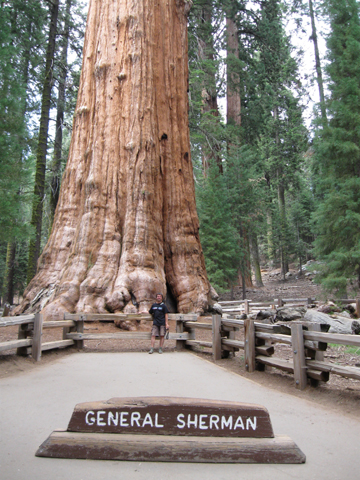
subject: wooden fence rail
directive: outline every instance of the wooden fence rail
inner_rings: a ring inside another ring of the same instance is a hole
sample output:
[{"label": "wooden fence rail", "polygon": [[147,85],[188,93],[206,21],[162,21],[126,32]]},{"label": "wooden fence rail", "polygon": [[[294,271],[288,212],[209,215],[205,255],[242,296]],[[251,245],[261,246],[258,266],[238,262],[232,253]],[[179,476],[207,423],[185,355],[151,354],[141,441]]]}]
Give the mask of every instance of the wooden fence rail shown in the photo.
[{"label": "wooden fence rail", "polygon": [[[262,324],[251,319],[242,320],[226,318],[216,322],[213,334],[213,356],[215,361],[226,357],[229,346],[244,349],[245,367],[248,372],[274,367],[294,374],[296,388],[305,389],[309,378],[311,385],[317,386],[320,381],[328,382],[330,373],[354,379],[360,380],[360,368],[355,367],[335,365],[324,361],[324,353],[329,343],[360,347],[360,336],[341,334],[322,333],[320,324],[307,324],[308,331],[304,329],[304,325],[299,322],[292,322],[287,334],[277,333],[284,328],[279,326]],[[287,361],[274,355],[276,343],[291,346],[292,356],[292,361]],[[228,339],[224,328],[232,326],[243,327],[244,331],[244,341]]]},{"label": "wooden fence rail", "polygon": [[31,354],[35,361],[39,361],[41,357],[41,352],[47,350],[59,348],[74,345],[74,341],[63,337],[63,340],[48,342],[42,342],[42,335],[43,329],[50,328],[56,328],[63,327],[63,329],[68,329],[75,326],[74,321],[53,321],[43,322],[43,316],[39,313],[31,315],[26,315],[14,317],[2,317],[0,320],[0,328],[3,327],[18,326],[18,338],[15,340],[6,341],[0,343],[0,352],[16,349],[17,355],[28,355],[28,350],[31,346]]},{"label": "wooden fence rail", "polygon": [[[319,303],[313,296],[308,298],[279,298],[266,302],[254,302],[250,300],[221,301],[218,303],[222,306],[223,313],[228,314],[234,313],[239,314],[243,313],[246,314],[257,312],[263,308],[273,308],[273,309],[285,306],[291,307],[302,306],[307,306]],[[346,304],[354,303],[356,305],[355,310],[356,316],[360,319],[360,299],[340,299],[335,302]]]},{"label": "wooden fence rail", "polygon": [[[294,374],[296,388],[305,389],[309,379],[314,387],[321,381],[328,381],[330,373],[360,380],[360,369],[356,367],[341,366],[326,362],[324,356],[328,343],[360,347],[360,336],[340,334],[332,334],[321,331],[321,325],[308,323],[306,327],[299,322],[292,322],[291,327],[265,324],[249,319],[232,318],[228,315],[198,318],[196,314],[169,314],[169,320],[176,320],[176,332],[170,333],[169,338],[176,341],[176,349],[199,346],[211,349],[215,361],[228,356],[230,352],[244,350],[245,368],[249,373],[274,367]],[[109,334],[91,333],[84,332],[84,321],[109,321],[114,319],[152,321],[151,316],[146,314],[65,314],[63,321],[51,321],[43,322],[42,314],[15,317],[1,317],[0,327],[18,326],[18,339],[0,343],[0,352],[13,349],[20,355],[26,355],[31,347],[32,358],[39,361],[42,351],[46,350],[74,345],[78,348],[83,348],[84,340],[130,339],[150,340],[151,332],[127,332],[121,331]],[[42,333],[45,328],[63,328],[63,340],[42,343]],[[291,346],[292,360],[287,361],[275,356],[277,344]],[[212,331],[212,341],[207,341],[196,339],[196,329]],[[236,332],[241,329],[244,333],[244,340],[236,339]]]}]

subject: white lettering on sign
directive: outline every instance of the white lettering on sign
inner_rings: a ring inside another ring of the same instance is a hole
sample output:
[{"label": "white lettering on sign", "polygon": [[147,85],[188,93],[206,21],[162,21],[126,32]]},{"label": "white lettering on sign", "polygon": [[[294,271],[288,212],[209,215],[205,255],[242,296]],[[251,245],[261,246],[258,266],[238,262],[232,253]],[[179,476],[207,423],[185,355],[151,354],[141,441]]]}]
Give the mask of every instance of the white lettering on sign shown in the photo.
[{"label": "white lettering on sign", "polygon": [[190,428],[192,426],[194,426],[194,428],[197,428],[197,423],[198,417],[196,413],[194,416],[194,420],[191,420],[191,414],[188,414],[187,427]]},{"label": "white lettering on sign", "polygon": [[116,427],[118,424],[119,416],[118,412],[115,412],[115,416],[112,412],[109,412],[108,417],[108,424],[109,426],[112,422]]},{"label": "white lettering on sign", "polygon": [[246,429],[249,430],[249,425],[251,425],[252,429],[255,430],[256,430],[257,424],[257,417],[253,417],[253,422],[249,416],[246,421]]},{"label": "white lettering on sign", "polygon": [[130,413],[122,411],[120,415],[120,425],[121,427],[125,427],[129,426],[129,425],[124,417],[128,415]]},{"label": "white lettering on sign", "polygon": [[[95,422],[94,412],[92,411],[88,411],[85,417],[85,421],[87,425],[93,425]],[[91,418],[90,416],[91,414]]]},{"label": "white lettering on sign", "polygon": [[242,428],[240,429],[244,430],[244,424],[241,416],[239,416],[236,421],[234,426],[234,430],[236,430],[236,428]]},{"label": "white lettering on sign", "polygon": [[[176,418],[177,424],[174,426],[179,429],[220,430],[257,430],[257,417],[245,417],[229,415],[229,416],[224,415],[220,416],[215,414],[189,414],[179,413]],[[165,426],[159,419],[159,413],[152,414],[148,412],[142,419],[141,412],[135,411],[130,412],[128,411],[110,411],[100,410],[96,412],[89,410],[85,416],[85,424],[90,425],[102,426],[137,427],[142,428],[146,427],[157,428],[164,428]]]},{"label": "white lettering on sign", "polygon": [[224,429],[226,427],[230,429],[230,430],[232,429],[233,421],[233,417],[231,416],[230,415],[227,421],[226,420],[225,416],[222,416],[221,419],[221,429]]},{"label": "white lettering on sign", "polygon": [[142,426],[143,428],[146,425],[148,425],[152,427],[153,427],[153,423],[152,418],[150,414],[151,413],[147,413],[143,421]]},{"label": "white lettering on sign", "polygon": [[199,427],[201,430],[205,430],[209,428],[205,423],[205,418],[209,417],[207,416],[209,415],[203,414],[199,416]]},{"label": "white lettering on sign", "polygon": [[159,428],[163,428],[165,426],[160,424],[158,422],[158,415],[156,412],[155,417],[155,427]]},{"label": "white lettering on sign", "polygon": [[141,418],[141,414],[138,412],[132,412],[131,414],[131,418],[130,423],[131,421],[131,426],[134,426],[135,422],[137,426],[140,427],[140,423],[139,422]]},{"label": "white lettering on sign", "polygon": [[185,427],[186,424],[184,420],[183,420],[185,416],[184,414],[180,414],[177,416],[177,420],[178,422],[177,427],[181,429]]},{"label": "white lettering on sign", "polygon": [[210,418],[209,424],[209,428],[212,429],[214,425],[217,430],[219,429],[219,428],[218,424],[220,419],[218,415],[211,415]]},{"label": "white lettering on sign", "polygon": [[106,412],[102,410],[97,412],[97,425],[100,426],[106,426],[106,423],[102,417],[102,415],[106,413]]}]

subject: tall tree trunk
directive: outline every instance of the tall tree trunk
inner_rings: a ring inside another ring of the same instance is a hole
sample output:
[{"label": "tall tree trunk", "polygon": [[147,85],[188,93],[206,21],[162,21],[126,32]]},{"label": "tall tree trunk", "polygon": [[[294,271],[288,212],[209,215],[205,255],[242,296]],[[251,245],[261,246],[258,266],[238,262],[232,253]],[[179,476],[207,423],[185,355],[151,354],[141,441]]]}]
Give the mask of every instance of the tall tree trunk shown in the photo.
[{"label": "tall tree trunk", "polygon": [[29,257],[27,275],[27,283],[32,279],[36,271],[37,262],[40,254],[42,223],[43,201],[45,186],[46,156],[47,152],[48,134],[49,118],[51,103],[51,95],[53,76],[53,70],[57,22],[59,6],[59,0],[53,0],[50,3],[50,24],[46,57],[45,74],[45,78],[43,86],[39,134],[38,141],[36,161],[36,167],[34,193],[34,198],[32,208],[32,216],[31,223],[34,227],[36,232],[35,239],[30,240],[29,251]]},{"label": "tall tree trunk", "polygon": [[[205,3],[201,11],[201,18],[199,19],[200,27],[199,42],[199,57],[204,63],[205,78],[202,93],[202,100],[203,104],[202,113],[212,115],[218,123],[220,118],[217,100],[217,92],[215,70],[213,67],[214,59],[214,51],[212,25],[212,15],[213,7],[211,2]],[[202,147],[202,153],[203,173],[206,178],[207,172],[211,162],[215,160],[217,166],[221,175],[223,172],[222,160],[220,154],[221,146],[214,136],[212,135]]]},{"label": "tall tree trunk", "polygon": [[270,265],[271,264],[272,266],[274,254],[273,231],[273,227],[272,216],[271,211],[269,206],[266,212],[267,235],[267,253]]},{"label": "tall tree trunk", "polygon": [[69,38],[70,26],[70,12],[72,4],[72,0],[66,0],[65,16],[64,23],[64,28],[62,40],[60,63],[60,69],[58,85],[57,115],[56,122],[55,140],[54,145],[53,159],[51,168],[52,172],[50,198],[50,232],[59,196],[61,176],[61,162],[62,146],[63,128],[65,104],[65,89],[68,66],[67,59]]},{"label": "tall tree trunk", "polygon": [[16,247],[16,243],[16,241],[8,242],[7,248],[6,263],[4,279],[4,284],[3,289],[4,293],[3,297],[4,299],[4,303],[9,303],[11,306],[14,302],[14,285],[15,263]]},{"label": "tall tree trunk", "polygon": [[147,312],[157,292],[166,293],[167,287],[176,300],[178,312],[201,312],[206,310],[212,299],[199,237],[199,225],[196,210],[188,124],[187,12],[190,4],[182,0],[144,0],[130,3],[123,0],[90,0],[84,48],[83,64],[69,156],[62,183],[51,235],[40,259],[37,273],[24,294],[24,301],[18,311],[42,310],[45,317],[62,318],[64,312]]},{"label": "tall tree trunk", "polygon": [[239,47],[237,27],[234,21],[229,16],[226,20],[227,36],[227,60],[228,58],[227,67],[227,123],[233,124],[239,127],[241,126],[241,100],[239,91],[240,85],[240,77],[238,72],[236,72],[232,65],[231,58],[238,59],[239,57]]},{"label": "tall tree trunk", "polygon": [[320,103],[320,107],[322,119],[326,122],[327,118],[325,104],[324,88],[323,83],[322,73],[318,43],[316,27],[315,20],[315,15],[313,7],[313,1],[309,0],[309,9],[311,21],[312,31],[311,39],[312,39],[314,45],[315,61],[316,70],[317,76],[317,81],[319,92]]},{"label": "tall tree trunk", "polygon": [[258,245],[257,236],[256,234],[252,234],[250,237],[250,248],[252,257],[255,276],[255,285],[258,287],[263,287],[264,285],[262,281],[260,262],[260,258]]},{"label": "tall tree trunk", "polygon": [[[227,36],[227,118],[227,124],[236,126],[240,128],[241,124],[241,100],[239,91],[240,87],[240,76],[236,69],[234,69],[230,59],[239,59],[239,51],[238,32],[235,22],[228,16],[226,20]],[[238,276],[240,286],[244,287],[253,287],[251,274],[250,253],[249,241],[246,229],[240,220],[238,227],[242,243],[243,258],[240,265],[240,271]],[[238,146],[229,142],[228,149],[230,156]]]},{"label": "tall tree trunk", "polygon": [[278,197],[280,220],[279,230],[280,232],[280,251],[281,273],[281,278],[285,281],[285,275],[288,271],[287,251],[286,244],[286,216],[285,195],[285,191],[282,179],[282,172],[280,168],[277,170],[278,182]]},{"label": "tall tree trunk", "polygon": [[[282,167],[278,167],[276,171],[277,179],[278,200],[280,220],[279,230],[280,234],[280,247],[281,277],[285,281],[285,275],[288,271],[288,267],[286,245],[286,218],[285,195],[285,190],[283,178],[283,172]],[[278,146],[280,143],[279,135],[278,131],[278,127],[276,124],[275,129],[275,141]],[[279,117],[278,108],[276,105],[274,108],[274,119],[278,120]]]}]

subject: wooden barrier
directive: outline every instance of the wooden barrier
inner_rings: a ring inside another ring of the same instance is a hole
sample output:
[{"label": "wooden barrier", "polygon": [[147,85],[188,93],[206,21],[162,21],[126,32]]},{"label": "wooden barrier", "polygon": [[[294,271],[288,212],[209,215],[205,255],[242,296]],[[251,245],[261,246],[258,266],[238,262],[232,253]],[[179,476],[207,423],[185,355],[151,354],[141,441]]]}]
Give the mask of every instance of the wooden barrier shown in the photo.
[{"label": "wooden barrier", "polygon": [[[170,319],[176,321],[176,332],[170,333],[169,338],[176,341],[176,348],[181,349],[188,347],[202,347],[211,348],[214,361],[226,358],[230,352],[234,353],[240,349],[244,350],[246,371],[252,372],[256,369],[270,369],[274,367],[294,374],[296,387],[302,389],[306,387],[309,378],[311,385],[316,386],[321,381],[328,382],[330,373],[360,380],[360,369],[352,367],[334,365],[324,361],[324,353],[329,343],[360,347],[360,337],[355,335],[331,334],[322,331],[322,326],[310,323],[304,324],[292,322],[291,327],[265,324],[249,319],[243,320],[234,315],[224,314],[223,318],[219,315],[204,318],[198,322],[196,314],[169,314]],[[82,314],[64,314],[64,320],[43,322],[41,314],[13,317],[1,317],[0,327],[19,326],[17,339],[0,343],[0,352],[16,348],[18,355],[26,355],[30,347],[33,358],[40,361],[41,351],[74,345],[82,349],[85,340],[129,339],[151,340],[151,332],[128,332],[120,331],[112,334],[84,332],[84,321],[110,321],[110,314]],[[43,329],[63,327],[63,339],[51,342],[42,342]],[[292,347],[293,357],[291,362],[276,357],[275,345],[284,344]],[[111,319],[151,321],[150,314],[114,314]],[[196,329],[212,330],[212,341],[197,340],[195,335]],[[240,328],[244,329],[244,341],[236,339],[235,334]]]},{"label": "wooden barrier", "polygon": [[[308,306],[320,303],[313,297],[304,298],[278,298],[268,302],[254,302],[250,300],[219,301],[219,303],[222,307],[223,313],[227,314],[230,313],[238,313],[250,314],[259,311],[262,307],[276,309],[285,306],[291,307],[302,306]],[[355,299],[334,299],[334,303],[355,304],[355,313],[358,319],[360,316],[360,298]]]},{"label": "wooden barrier", "polygon": [[[285,306],[307,306],[316,303],[315,298],[287,298],[289,299],[278,298],[268,302],[254,302],[251,300],[223,301],[218,302],[222,307],[223,313],[242,313],[248,315],[248,314],[257,312],[261,310],[261,308],[273,308],[271,309],[279,308]],[[359,313],[360,311],[360,300],[359,302]]]},{"label": "wooden barrier", "polygon": [[0,327],[18,326],[18,339],[0,343],[0,352],[9,350],[16,349],[17,355],[28,355],[28,350],[31,346],[31,354],[35,361],[39,361],[41,357],[41,351],[60,348],[73,345],[75,341],[68,339],[64,339],[59,341],[47,342],[42,342],[42,337],[43,329],[47,328],[70,327],[70,326],[74,327],[75,323],[71,321],[59,322],[55,321],[43,322],[43,316],[37,312],[37,314],[17,316],[18,317],[2,317],[0,320]]},{"label": "wooden barrier", "polygon": [[[294,374],[296,388],[303,389],[307,386],[309,379],[311,386],[317,386],[320,381],[327,382],[331,373],[354,379],[360,380],[360,369],[355,367],[333,365],[324,361],[324,353],[329,343],[334,343],[360,347],[360,336],[340,334],[331,334],[321,331],[322,325],[308,323],[304,325],[299,322],[291,322],[291,327],[265,324],[249,319],[244,320],[231,318],[227,315],[221,321],[220,326],[216,325],[217,331],[223,331],[224,327],[244,327],[244,341],[220,337],[213,334],[213,348],[214,360],[224,359],[224,349],[231,347],[236,347],[244,350],[246,371],[252,372],[256,369],[261,370],[274,367],[290,373]],[[293,360],[289,361],[276,357],[275,344],[283,344],[291,347]],[[287,333],[278,333],[282,331]]]}]

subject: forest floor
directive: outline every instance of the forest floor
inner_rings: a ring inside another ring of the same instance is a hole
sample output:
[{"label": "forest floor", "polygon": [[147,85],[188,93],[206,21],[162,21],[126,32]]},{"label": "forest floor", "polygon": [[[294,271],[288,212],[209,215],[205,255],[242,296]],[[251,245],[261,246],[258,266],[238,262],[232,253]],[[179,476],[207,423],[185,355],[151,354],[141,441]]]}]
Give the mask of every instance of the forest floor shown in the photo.
[{"label": "forest floor", "polygon": [[[345,378],[335,375],[330,375],[330,380],[326,383],[322,383],[315,388],[309,386],[303,391],[296,390],[293,375],[273,368],[263,372],[257,371],[250,374],[245,371],[243,351],[238,351],[235,355],[230,354],[229,358],[220,360],[217,364],[223,368],[270,388],[324,405],[328,408],[340,409],[345,414],[359,416],[360,412],[360,381]],[[264,287],[247,289],[247,298],[254,301],[268,301],[277,298],[290,298],[315,297],[319,300],[324,300],[320,287],[313,284],[309,278],[304,276],[297,278],[295,274],[282,283],[275,271],[263,273]],[[20,357],[15,355],[13,350],[0,355],[0,378],[11,376],[37,368],[42,365],[52,363],[74,352],[74,347],[43,352],[41,362],[34,362],[31,357]],[[104,341],[86,340],[82,352],[141,352],[146,353],[149,349],[149,341],[141,340],[108,340]],[[360,348],[330,345],[325,353],[325,360],[330,363],[360,367]],[[109,322],[85,322],[85,331],[92,333],[110,333],[119,331],[114,324]],[[43,342],[59,340],[62,338],[62,329],[44,329]],[[290,360],[292,356],[291,347],[284,345],[276,345],[275,356]],[[8,327],[1,330],[1,341],[17,338],[17,327]],[[203,347],[196,347],[192,353],[208,361],[212,362],[211,350]],[[211,331],[197,330],[195,338],[206,341],[211,341]],[[175,350],[175,341],[167,340],[165,344],[164,355],[169,351]],[[150,331],[150,323],[146,322],[137,328],[141,331]],[[230,300],[230,292],[221,295],[221,300]],[[235,299],[241,299],[243,294],[239,291],[234,291]],[[170,322],[170,331],[175,332],[175,322]],[[236,333],[236,339],[242,339],[242,331]]]}]

